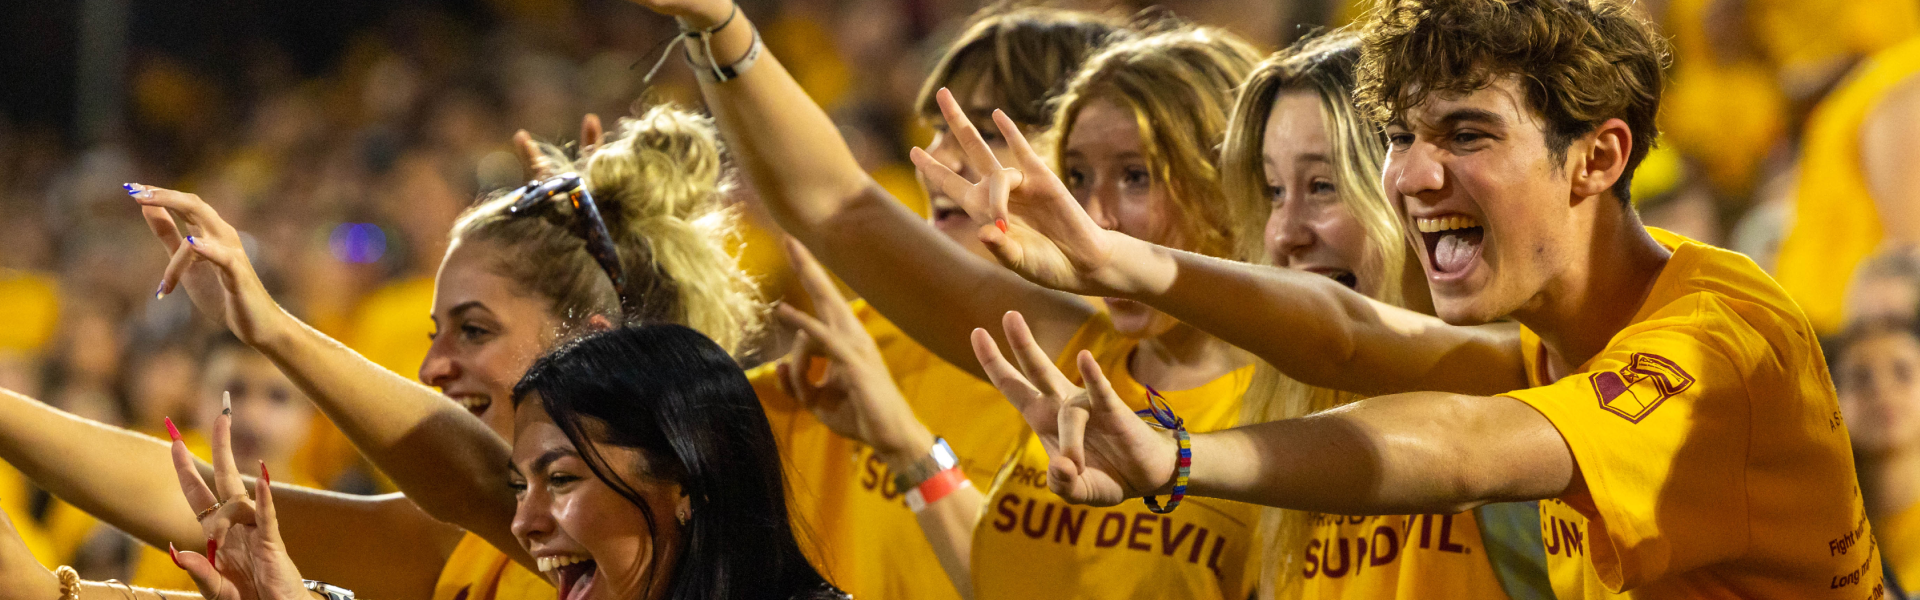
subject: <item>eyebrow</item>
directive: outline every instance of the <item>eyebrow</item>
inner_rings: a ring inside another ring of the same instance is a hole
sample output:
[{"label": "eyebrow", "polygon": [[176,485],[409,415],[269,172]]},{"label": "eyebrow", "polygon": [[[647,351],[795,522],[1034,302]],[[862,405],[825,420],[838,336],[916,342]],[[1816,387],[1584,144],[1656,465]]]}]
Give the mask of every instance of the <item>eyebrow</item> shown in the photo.
[{"label": "eyebrow", "polygon": [[486,308],[482,302],[477,300],[471,300],[457,305],[448,311],[448,317],[461,317],[465,313],[476,309],[485,310]]},{"label": "eyebrow", "polygon": [[579,457],[577,451],[571,448],[555,448],[549,450],[532,460],[529,465],[530,469],[535,472],[542,471],[548,466],[562,458],[569,457]]},{"label": "eyebrow", "polygon": [[1449,112],[1436,121],[1439,125],[1446,126],[1466,122],[1476,122],[1498,127],[1506,126],[1505,118],[1493,112],[1484,109],[1474,108],[1459,108]]}]

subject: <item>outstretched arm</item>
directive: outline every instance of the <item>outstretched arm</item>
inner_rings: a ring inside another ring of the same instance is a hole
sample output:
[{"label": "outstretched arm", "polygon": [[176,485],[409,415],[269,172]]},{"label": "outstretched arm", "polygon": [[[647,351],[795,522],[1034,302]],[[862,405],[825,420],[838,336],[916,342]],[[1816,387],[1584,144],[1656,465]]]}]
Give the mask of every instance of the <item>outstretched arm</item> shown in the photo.
[{"label": "outstretched arm", "polygon": [[[170,444],[141,434],[72,415],[0,388],[0,457],[52,494],[155,547],[204,548],[206,539],[171,472]],[[275,487],[282,513],[282,530],[291,553],[313,576],[383,598],[426,597],[460,534],[458,530],[431,519],[398,494],[376,497],[354,496],[282,484]],[[213,468],[202,461],[198,467],[208,475]],[[391,543],[396,539],[413,540],[407,544]]]},{"label": "outstretched arm", "polygon": [[[1348,514],[1404,514],[1461,511],[1484,503],[1557,497],[1579,484],[1573,457],[1564,439],[1545,416],[1515,399],[1423,392],[1367,399],[1316,415],[1192,436],[1192,462],[1188,493],[1277,507]],[[974,333],[979,359],[998,388],[1018,407],[1048,452],[1050,490],[1071,502],[1111,506],[1132,497],[1166,493],[1174,484],[1177,447],[1170,434],[1151,428],[1137,417],[1114,392],[1092,356],[1082,353],[1077,362],[1088,388],[1075,388],[1035,347],[1018,314],[1007,318],[1006,335],[1019,365],[1004,358],[984,330]]]},{"label": "outstretched arm", "polygon": [[[809,98],[776,57],[765,53],[742,76],[727,82],[701,82],[701,90],[729,145],[728,149],[780,226],[800,241],[872,305],[921,344],[953,364],[973,368],[965,334],[970,328],[992,323],[1002,311],[1017,309],[1031,313],[1044,346],[1061,349],[1094,310],[1081,298],[1036,287],[975,256],[944,237],[890,196],[860,168],[847,144],[825,112]],[[650,9],[679,18],[688,26],[705,30],[733,18],[710,39],[713,55],[727,65],[746,55],[754,39],[752,22],[728,0],[636,0]],[[985,142],[965,146],[969,154],[992,156]],[[702,53],[707,44],[689,42]]]},{"label": "outstretched arm", "polygon": [[[172,256],[162,283],[163,291],[183,284],[197,307],[274,362],[355,445],[358,450],[398,484],[409,500],[386,515],[392,518],[426,521],[405,530],[427,529],[434,518],[458,525],[483,537],[524,564],[533,564],[508,530],[515,505],[504,468],[511,453],[508,444],[470,412],[430,388],[382,368],[288,314],[269,296],[243,250],[238,232],[196,195],[145,186],[128,186],[149,226]],[[285,529],[289,539],[299,543],[305,533],[297,498],[287,498],[289,521]]]},{"label": "outstretched arm", "polygon": [[[994,121],[1019,160],[1016,168],[1003,169],[997,162],[974,164],[975,168],[1007,179],[971,184],[921,150],[912,155],[922,173],[960,201],[968,212],[1002,220],[1009,227],[981,227],[981,240],[1000,262],[1027,279],[1045,287],[1091,296],[1116,296],[1140,301],[1257,355],[1290,376],[1309,384],[1365,394],[1428,390],[1489,394],[1525,387],[1516,330],[1504,327],[1476,328],[1450,326],[1436,318],[1373,300],[1321,276],[1220,259],[1167,248],[1098,227],[1005,115],[996,111]],[[945,115],[954,133],[962,142],[984,143],[955,107]],[[950,95],[942,94],[942,109],[952,106]]]}]

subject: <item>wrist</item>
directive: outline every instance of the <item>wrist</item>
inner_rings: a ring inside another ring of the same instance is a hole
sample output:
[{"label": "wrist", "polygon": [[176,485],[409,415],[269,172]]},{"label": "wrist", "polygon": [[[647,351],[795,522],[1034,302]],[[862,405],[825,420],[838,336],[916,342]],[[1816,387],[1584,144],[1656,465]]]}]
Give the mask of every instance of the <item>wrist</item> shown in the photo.
[{"label": "wrist", "polygon": [[1170,287],[1174,269],[1171,257],[1166,248],[1116,232],[1111,232],[1113,250],[1108,265],[1097,278],[1111,296],[1140,301],[1160,294]]},{"label": "wrist", "polygon": [[893,427],[891,435],[877,437],[873,450],[892,471],[897,472],[925,458],[935,443],[935,436],[920,422],[909,415],[907,419]]},{"label": "wrist", "polygon": [[271,310],[265,312],[253,327],[249,335],[244,336],[243,341],[266,356],[284,355],[295,342],[299,332],[304,328],[297,318],[276,303]]}]

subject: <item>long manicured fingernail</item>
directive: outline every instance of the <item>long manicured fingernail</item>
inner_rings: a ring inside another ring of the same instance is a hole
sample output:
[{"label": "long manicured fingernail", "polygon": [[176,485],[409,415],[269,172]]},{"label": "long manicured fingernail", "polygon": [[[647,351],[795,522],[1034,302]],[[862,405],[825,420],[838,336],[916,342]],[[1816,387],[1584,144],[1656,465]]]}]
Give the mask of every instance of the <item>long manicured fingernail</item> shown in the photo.
[{"label": "long manicured fingernail", "polygon": [[129,195],[134,195],[137,191],[131,183],[123,183],[123,187]]},{"label": "long manicured fingernail", "polygon": [[271,485],[271,481],[267,466],[263,460],[260,462],[261,476],[263,481],[270,486]]},{"label": "long manicured fingernail", "polygon": [[210,538],[207,543],[207,555],[210,561],[217,570],[217,554],[216,554],[218,542]]},{"label": "long manicured fingernail", "polygon": [[163,281],[156,289],[155,295],[155,299],[158,300],[163,299],[167,292],[165,283]]},{"label": "long manicured fingernail", "polygon": [[188,235],[190,236],[186,236],[185,241],[191,245],[198,246],[194,236]]},{"label": "long manicured fingernail", "polygon": [[172,560],[176,567],[185,570],[185,568],[178,559],[178,552],[173,543],[169,542],[169,552]]},{"label": "long manicured fingernail", "polygon": [[180,432],[170,418],[171,417],[165,417],[164,423],[172,441],[178,442],[182,440]]},{"label": "long manicured fingernail", "polygon": [[1008,225],[1005,219],[996,219],[995,222],[996,227],[1003,233],[1008,232]]},{"label": "long manicured fingernail", "polygon": [[231,408],[230,391],[223,391],[222,408],[222,416],[230,416],[232,411]]}]

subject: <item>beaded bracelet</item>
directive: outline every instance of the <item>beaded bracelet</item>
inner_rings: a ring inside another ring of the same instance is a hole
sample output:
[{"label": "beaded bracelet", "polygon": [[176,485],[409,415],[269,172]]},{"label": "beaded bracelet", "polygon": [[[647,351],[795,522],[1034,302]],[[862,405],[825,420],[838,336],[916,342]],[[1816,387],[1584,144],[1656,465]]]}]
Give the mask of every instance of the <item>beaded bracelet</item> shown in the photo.
[{"label": "beaded bracelet", "polygon": [[1145,418],[1150,418],[1149,425],[1173,431],[1178,445],[1178,450],[1174,485],[1168,501],[1164,507],[1151,495],[1143,497],[1143,501],[1151,513],[1164,514],[1172,512],[1183,500],[1190,478],[1192,453],[1190,436],[1183,419],[1175,415],[1163,396],[1150,386],[1145,386],[1148,392],[1148,408],[1136,411],[1136,415]]}]

